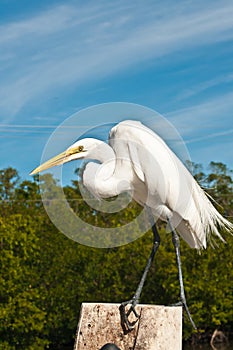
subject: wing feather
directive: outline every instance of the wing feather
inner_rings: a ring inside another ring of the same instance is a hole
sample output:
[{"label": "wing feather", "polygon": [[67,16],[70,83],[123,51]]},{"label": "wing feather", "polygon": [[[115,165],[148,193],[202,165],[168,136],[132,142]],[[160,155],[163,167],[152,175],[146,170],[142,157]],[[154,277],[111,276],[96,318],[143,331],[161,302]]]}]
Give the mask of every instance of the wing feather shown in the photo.
[{"label": "wing feather", "polygon": [[206,247],[206,242],[209,237],[211,232],[223,240],[217,226],[224,227],[229,230],[233,230],[233,225],[219,214],[191,174],[180,160],[161,138],[161,137],[145,126],[141,122],[127,120],[120,123],[111,130],[109,137],[109,142],[114,150],[117,157],[125,157],[131,162],[132,170],[141,182],[143,182],[147,191],[147,196],[144,203],[152,208],[153,213],[165,220],[169,217],[184,240],[192,247],[197,249]]}]

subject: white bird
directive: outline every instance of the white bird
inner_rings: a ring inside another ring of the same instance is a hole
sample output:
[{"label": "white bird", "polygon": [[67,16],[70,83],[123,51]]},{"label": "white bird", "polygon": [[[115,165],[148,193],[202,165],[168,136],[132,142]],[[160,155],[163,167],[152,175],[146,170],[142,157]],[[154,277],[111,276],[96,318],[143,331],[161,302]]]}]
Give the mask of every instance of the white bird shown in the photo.
[{"label": "white bird", "polygon": [[[162,139],[162,138],[139,121],[125,120],[112,128],[109,134],[109,144],[93,138],[87,138],[77,141],[65,151],[49,160],[30,173],[32,175],[49,168],[58,165],[74,160],[83,158],[96,160],[100,163],[90,162],[86,165],[83,174],[83,184],[95,197],[104,198],[116,196],[125,191],[131,191],[135,201],[142,205],[147,207],[154,235],[154,243],[152,251],[142,278],[134,297],[128,302],[122,303],[122,308],[123,321],[130,330],[134,325],[128,321],[128,316],[131,311],[138,317],[134,307],[138,303],[143,284],[155,253],[158,248],[160,241],[154,222],[159,218],[167,222],[171,230],[176,252],[179,274],[180,284],[181,302],[184,306],[193,325],[195,327],[187,306],[183,286],[179,246],[179,239],[175,229],[191,248],[201,249],[206,248],[207,242],[214,235],[224,241],[219,231],[222,228],[229,231],[233,230],[233,225],[218,212],[212,204],[210,200],[181,161]],[[126,314],[125,307],[129,302],[131,306],[130,311]]]}]

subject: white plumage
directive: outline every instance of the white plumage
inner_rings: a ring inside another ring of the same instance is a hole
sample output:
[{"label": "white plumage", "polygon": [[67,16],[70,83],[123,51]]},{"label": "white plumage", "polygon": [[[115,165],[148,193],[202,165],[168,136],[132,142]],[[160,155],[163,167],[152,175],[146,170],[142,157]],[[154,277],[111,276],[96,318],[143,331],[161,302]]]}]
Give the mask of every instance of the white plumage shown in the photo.
[{"label": "white plumage", "polygon": [[64,152],[35,169],[32,174],[46,169],[52,166],[57,165],[76,159],[84,158],[97,160],[100,164],[93,162],[88,163],[83,173],[83,183],[94,196],[104,198],[115,196],[125,191],[133,191],[133,198],[142,205],[147,205],[151,210],[155,218],[160,218],[165,221],[169,220],[173,227],[177,229],[181,237],[193,248],[205,248],[208,240],[213,234],[223,240],[219,231],[222,227],[228,230],[233,230],[233,225],[220,214],[212,204],[210,200],[184,165],[162,139],[161,137],[138,121],[126,120],[112,128],[109,134],[109,144],[96,139],[88,138],[77,141]]},{"label": "white plumage", "polygon": [[[207,239],[211,237],[211,232],[223,240],[219,232],[220,227],[231,230],[233,225],[218,212],[186,167],[160,137],[148,128],[137,121],[124,121],[111,129],[109,136],[109,145],[101,142],[96,145],[96,152],[91,148],[90,154],[85,156],[100,160],[102,164],[91,163],[87,165],[83,175],[84,185],[96,196],[104,198],[117,195],[122,191],[133,190],[133,197],[138,203],[150,207],[155,218],[159,217],[166,222],[168,218],[172,224],[177,230],[183,239],[193,248],[206,248]],[[95,139],[84,139],[75,144],[83,144],[88,153],[88,143],[95,144]]]}]

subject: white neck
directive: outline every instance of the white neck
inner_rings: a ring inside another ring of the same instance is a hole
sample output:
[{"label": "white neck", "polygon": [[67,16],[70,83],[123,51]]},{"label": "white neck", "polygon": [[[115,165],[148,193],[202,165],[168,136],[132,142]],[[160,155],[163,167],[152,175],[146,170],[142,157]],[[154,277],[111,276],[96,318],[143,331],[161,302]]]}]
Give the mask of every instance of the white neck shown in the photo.
[{"label": "white neck", "polygon": [[116,158],[114,150],[107,144],[101,141],[100,143],[96,148],[89,152],[88,158],[97,160],[102,164],[98,164],[93,162],[89,162],[86,166],[83,175],[83,183],[86,188],[96,197],[107,198],[115,196],[125,191],[131,190],[128,181],[115,176],[114,172],[116,164]]},{"label": "white neck", "polygon": [[106,143],[102,141],[98,140],[96,140],[96,147],[89,151],[88,153],[88,157],[89,159],[93,159],[99,161],[101,164],[107,161],[115,159],[115,153],[113,149]]}]

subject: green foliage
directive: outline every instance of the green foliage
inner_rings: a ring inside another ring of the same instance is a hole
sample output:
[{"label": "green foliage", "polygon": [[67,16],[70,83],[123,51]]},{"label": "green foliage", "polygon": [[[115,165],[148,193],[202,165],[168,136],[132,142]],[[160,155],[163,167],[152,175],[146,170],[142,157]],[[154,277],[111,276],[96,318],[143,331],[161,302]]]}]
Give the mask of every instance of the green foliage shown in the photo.
[{"label": "green foliage", "polygon": [[0,190],[1,198],[6,200],[12,198],[12,195],[14,192],[15,187],[19,180],[19,178],[18,174],[16,170],[10,167],[0,171]]},{"label": "green foliage", "polygon": [[[130,298],[134,293],[152,246],[152,233],[149,232],[139,239],[127,245],[110,249],[99,249],[83,246],[69,239],[59,232],[51,222],[43,208],[40,196],[38,176],[31,181],[20,181],[16,170],[10,168],[0,172],[1,205],[0,228],[1,269],[0,284],[0,349],[8,350],[25,349],[34,350],[48,348],[59,349],[64,344],[71,344],[75,334],[80,306],[83,301],[121,302]],[[233,328],[233,292],[232,288],[233,270],[232,255],[233,237],[229,234],[222,232],[228,244],[220,242],[218,247],[214,249],[210,247],[200,253],[189,248],[185,242],[181,242],[182,263],[186,295],[193,318],[201,331],[218,327],[228,330]],[[160,223],[161,244],[143,290],[141,303],[168,304],[176,303],[179,299],[179,284],[175,256],[170,234],[166,233],[165,226]],[[231,173],[224,164],[211,162],[210,171],[206,176],[199,165],[194,166],[194,174],[206,189],[224,209],[226,215],[233,216],[232,180]],[[74,211],[79,213],[84,221],[103,227],[111,227],[117,224],[122,225],[138,215],[140,207],[134,203],[130,204],[128,210],[113,214],[104,215],[88,208],[81,198],[77,180],[71,186],[67,186],[64,190],[66,197]],[[42,180],[42,192],[46,193],[48,203],[54,199],[58,190],[56,182],[47,174]],[[189,338],[193,332],[185,314],[184,338]]]},{"label": "green foliage", "polygon": [[32,220],[30,217],[18,214],[10,215],[6,220],[0,218],[1,257],[0,297],[2,302],[1,306],[0,321],[1,326],[0,331],[0,338],[6,348],[13,349],[43,349],[48,342],[45,337],[44,330],[44,321],[46,313],[41,304],[41,291],[37,283],[38,262],[40,258],[39,252],[38,241],[35,230],[36,219]]}]

